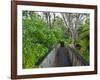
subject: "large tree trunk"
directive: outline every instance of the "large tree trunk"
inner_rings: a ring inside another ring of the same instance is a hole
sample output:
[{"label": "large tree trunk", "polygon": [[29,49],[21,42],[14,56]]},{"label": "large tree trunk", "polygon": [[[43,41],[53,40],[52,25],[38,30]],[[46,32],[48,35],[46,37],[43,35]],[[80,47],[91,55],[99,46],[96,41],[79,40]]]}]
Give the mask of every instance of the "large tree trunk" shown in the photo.
[{"label": "large tree trunk", "polygon": [[61,13],[63,19],[67,29],[68,29],[70,33],[71,43],[72,46],[75,47],[75,42],[78,38],[78,34],[77,30],[79,27],[80,20],[82,23],[84,19],[85,20],[87,16],[87,14],[81,13]]}]

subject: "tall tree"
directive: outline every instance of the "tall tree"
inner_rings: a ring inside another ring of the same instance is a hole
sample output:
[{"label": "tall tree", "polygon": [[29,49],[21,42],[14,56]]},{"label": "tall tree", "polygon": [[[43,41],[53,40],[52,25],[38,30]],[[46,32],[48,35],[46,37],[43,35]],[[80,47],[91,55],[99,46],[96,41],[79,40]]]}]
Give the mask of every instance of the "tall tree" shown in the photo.
[{"label": "tall tree", "polygon": [[51,16],[50,12],[43,12],[43,14],[47,23],[47,24],[49,27],[50,29],[51,27]]},{"label": "tall tree", "polygon": [[81,13],[61,13],[63,19],[67,29],[70,33],[70,37],[72,41],[72,46],[75,47],[75,42],[78,37],[78,33],[77,30],[80,26],[79,25],[80,22],[83,22],[84,23],[88,15],[89,14]]}]

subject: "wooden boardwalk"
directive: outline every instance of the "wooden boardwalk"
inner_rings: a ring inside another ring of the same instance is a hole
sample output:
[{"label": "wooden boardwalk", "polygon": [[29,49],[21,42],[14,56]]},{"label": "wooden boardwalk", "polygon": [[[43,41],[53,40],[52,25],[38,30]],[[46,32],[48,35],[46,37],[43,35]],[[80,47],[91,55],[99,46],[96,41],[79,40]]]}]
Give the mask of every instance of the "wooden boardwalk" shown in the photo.
[{"label": "wooden boardwalk", "polygon": [[39,66],[40,68],[45,67],[43,68],[50,67],[61,67],[76,66],[84,66],[89,65],[89,62],[87,62],[80,56],[81,55],[76,52],[75,51],[74,49],[68,46],[61,46],[60,44],[56,46],[46,57],[41,63]]},{"label": "wooden boardwalk", "polygon": [[59,47],[56,53],[55,60],[55,67],[62,67],[67,66],[71,66],[71,63],[69,58],[68,51],[66,47]]}]

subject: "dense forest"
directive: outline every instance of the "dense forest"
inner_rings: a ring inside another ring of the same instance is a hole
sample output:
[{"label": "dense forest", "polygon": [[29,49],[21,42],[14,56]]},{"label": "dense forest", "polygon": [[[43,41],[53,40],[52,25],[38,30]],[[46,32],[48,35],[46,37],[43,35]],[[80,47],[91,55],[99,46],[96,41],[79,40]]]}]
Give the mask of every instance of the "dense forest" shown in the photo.
[{"label": "dense forest", "polygon": [[87,61],[89,61],[89,32],[90,22],[90,18],[89,14],[83,13],[65,13],[45,12],[41,12],[27,11],[23,11],[22,16],[23,14],[22,18],[23,40],[23,68],[34,68],[39,66],[39,64],[38,64],[49,52],[51,50],[61,41],[62,41],[66,44],[64,45],[68,45],[72,47],[77,51],[78,51],[83,58]]}]

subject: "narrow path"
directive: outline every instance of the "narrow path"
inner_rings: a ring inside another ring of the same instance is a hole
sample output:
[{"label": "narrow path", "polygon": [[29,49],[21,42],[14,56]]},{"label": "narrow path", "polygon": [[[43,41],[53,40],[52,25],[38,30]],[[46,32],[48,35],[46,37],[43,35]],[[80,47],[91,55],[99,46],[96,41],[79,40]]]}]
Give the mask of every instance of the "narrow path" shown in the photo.
[{"label": "narrow path", "polygon": [[69,57],[67,49],[68,50],[66,47],[59,47],[56,53],[55,60],[55,66],[58,67],[71,66],[71,63]]},{"label": "narrow path", "polygon": [[40,67],[63,67],[72,66],[70,61],[69,57],[68,53],[69,55],[68,50],[69,49],[65,46],[61,47],[63,46],[57,45],[47,56],[42,62],[39,66]]},{"label": "narrow path", "polygon": [[42,68],[42,67],[46,68],[47,67],[61,67],[76,66],[80,66],[89,65],[89,63],[88,63],[77,53],[72,49],[67,46],[67,47],[63,45],[63,43],[60,45],[58,45],[54,48],[53,49],[41,63],[41,64],[38,66]]}]

